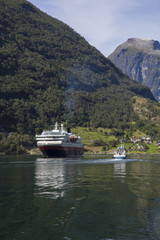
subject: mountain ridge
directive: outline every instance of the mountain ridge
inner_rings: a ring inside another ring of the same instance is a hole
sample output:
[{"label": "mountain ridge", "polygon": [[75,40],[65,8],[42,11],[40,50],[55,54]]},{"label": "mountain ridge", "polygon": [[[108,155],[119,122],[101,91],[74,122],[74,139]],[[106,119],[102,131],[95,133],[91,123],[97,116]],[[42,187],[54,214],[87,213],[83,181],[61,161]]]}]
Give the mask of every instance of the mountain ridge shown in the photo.
[{"label": "mountain ridge", "polygon": [[[1,0],[0,5],[0,30],[2,33],[0,37],[0,82],[1,86],[0,91],[0,126],[3,132],[17,132],[20,136],[26,134],[33,136],[45,128],[50,128],[57,121],[65,123],[71,126],[86,126],[116,128],[129,128],[132,123],[140,120],[139,116],[134,110],[133,105],[134,97],[137,96],[144,98],[152,105],[157,104],[152,94],[148,88],[130,79],[108,59],[103,56],[100,52],[93,47],[89,45],[87,41],[67,25],[56,19],[49,16],[41,11],[25,0]],[[152,118],[148,115],[148,119]]]},{"label": "mountain ridge", "polygon": [[152,40],[147,40],[135,38],[131,38],[117,47],[113,53],[109,56],[109,59],[126,74],[131,78],[144,85],[149,87],[151,90],[156,99],[160,102],[160,91],[159,87],[160,83],[160,44],[158,41]]},{"label": "mountain ridge", "polygon": [[120,47],[120,49],[130,47],[138,49],[145,52],[149,54],[153,54],[160,55],[160,43],[158,41],[146,39],[133,38],[129,38],[126,42],[122,43],[121,45],[117,47],[115,51],[117,51]]}]

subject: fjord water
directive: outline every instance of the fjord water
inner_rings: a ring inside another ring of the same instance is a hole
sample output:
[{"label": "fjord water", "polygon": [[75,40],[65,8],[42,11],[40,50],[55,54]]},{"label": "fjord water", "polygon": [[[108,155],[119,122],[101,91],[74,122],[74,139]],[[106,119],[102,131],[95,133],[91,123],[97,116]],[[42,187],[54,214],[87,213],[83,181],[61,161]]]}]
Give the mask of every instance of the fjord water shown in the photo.
[{"label": "fjord water", "polygon": [[142,240],[151,239],[160,239],[160,155],[136,155],[124,160],[113,160],[110,156],[96,157],[92,156],[81,159],[50,159],[33,156],[0,156],[0,239],[5,240],[65,240],[113,240],[117,239],[121,240],[125,239],[129,240],[136,239]]}]

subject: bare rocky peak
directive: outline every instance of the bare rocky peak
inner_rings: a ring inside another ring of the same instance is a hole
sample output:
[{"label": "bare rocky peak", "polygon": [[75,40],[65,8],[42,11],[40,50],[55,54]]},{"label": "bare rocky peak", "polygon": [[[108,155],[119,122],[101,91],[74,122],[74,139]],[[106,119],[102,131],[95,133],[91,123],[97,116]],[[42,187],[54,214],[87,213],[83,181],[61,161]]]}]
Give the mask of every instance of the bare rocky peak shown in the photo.
[{"label": "bare rocky peak", "polygon": [[159,41],[143,39],[135,38],[130,38],[125,42],[117,47],[115,51],[109,56],[109,59],[126,74],[131,78],[135,80],[143,85],[148,86],[157,100],[160,102],[160,43]]},{"label": "bare rocky peak", "polygon": [[138,50],[142,50],[140,51],[145,52],[149,54],[153,54],[160,55],[160,45],[159,41],[144,39],[135,38],[131,38],[129,39],[118,47],[118,51],[120,49],[125,49],[130,48]]}]

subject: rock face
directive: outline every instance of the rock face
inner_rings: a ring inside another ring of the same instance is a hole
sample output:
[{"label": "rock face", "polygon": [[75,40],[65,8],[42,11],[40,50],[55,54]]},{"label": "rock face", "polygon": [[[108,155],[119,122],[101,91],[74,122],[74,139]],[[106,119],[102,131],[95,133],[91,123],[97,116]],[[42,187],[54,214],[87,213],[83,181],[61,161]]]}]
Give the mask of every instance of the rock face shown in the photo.
[{"label": "rock face", "polygon": [[160,44],[158,41],[142,39],[134,38],[130,38],[132,39],[129,39],[124,43],[118,46],[114,52],[109,56],[109,59],[126,74],[131,78],[144,85],[149,87],[151,90],[155,98],[160,102]]}]

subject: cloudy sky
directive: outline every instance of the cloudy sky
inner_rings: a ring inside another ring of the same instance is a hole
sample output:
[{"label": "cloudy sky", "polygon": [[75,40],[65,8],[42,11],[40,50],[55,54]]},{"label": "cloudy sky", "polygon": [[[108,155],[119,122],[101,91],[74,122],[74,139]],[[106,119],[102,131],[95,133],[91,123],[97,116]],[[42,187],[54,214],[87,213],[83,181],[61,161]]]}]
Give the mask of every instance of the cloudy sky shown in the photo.
[{"label": "cloudy sky", "polygon": [[62,21],[67,24],[71,27],[88,41],[91,45],[95,47],[105,55],[106,57],[114,51],[117,46],[124,42],[129,38],[136,37],[136,38],[151,39],[160,41],[160,0],[28,0],[33,4],[41,10],[45,12],[51,16],[56,18]]}]

